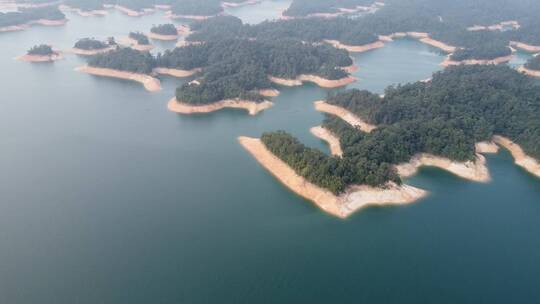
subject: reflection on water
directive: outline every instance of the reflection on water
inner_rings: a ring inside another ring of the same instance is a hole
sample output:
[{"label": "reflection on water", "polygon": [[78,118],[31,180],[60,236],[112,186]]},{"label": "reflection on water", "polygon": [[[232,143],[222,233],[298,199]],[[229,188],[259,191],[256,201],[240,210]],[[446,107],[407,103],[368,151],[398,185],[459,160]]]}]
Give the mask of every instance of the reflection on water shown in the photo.
[{"label": "reflection on water", "polygon": [[[536,279],[540,274],[540,246],[537,241],[540,218],[540,182],[513,164],[507,152],[487,157],[494,182],[482,185],[465,181],[439,170],[427,169],[406,182],[430,190],[431,196],[415,204],[396,208],[369,208],[344,221],[330,217],[283,187],[235,142],[238,135],[260,136],[265,131],[284,129],[308,145],[327,151],[327,147],[308,132],[309,128],[320,123],[323,116],[313,109],[313,102],[329,92],[312,85],[281,89],[274,107],[253,118],[241,111],[227,110],[208,115],[182,116],[166,111],[166,105],[177,85],[185,81],[162,76],[163,91],[149,94],[140,84],[94,77],[72,71],[86,61],[81,57],[68,55],[66,59],[52,64],[31,64],[12,60],[36,43],[50,43],[60,48],[70,48],[78,38],[122,36],[134,30],[148,31],[153,24],[169,22],[161,13],[134,19],[112,11],[105,18],[84,18],[69,13],[70,22],[64,27],[36,27],[24,32],[0,34],[0,77],[3,97],[0,101],[0,169],[0,303],[53,303],[57,304],[134,303],[382,303],[525,303],[540,296]],[[354,56],[360,80],[352,86],[381,92],[389,84],[423,79],[439,68],[443,58],[416,41],[398,40],[381,49]],[[160,51],[175,44],[154,42]]]}]

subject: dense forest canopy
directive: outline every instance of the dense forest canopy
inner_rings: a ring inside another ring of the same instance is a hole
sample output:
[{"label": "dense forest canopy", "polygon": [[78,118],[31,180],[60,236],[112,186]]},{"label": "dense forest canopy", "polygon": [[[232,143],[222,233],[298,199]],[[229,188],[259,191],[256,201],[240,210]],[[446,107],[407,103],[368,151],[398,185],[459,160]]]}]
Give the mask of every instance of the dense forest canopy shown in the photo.
[{"label": "dense forest canopy", "polygon": [[150,74],[155,66],[155,60],[152,55],[146,52],[142,52],[129,48],[121,48],[113,51],[101,54],[89,58],[88,65],[93,67],[106,68],[137,73]]},{"label": "dense forest canopy", "polygon": [[153,33],[163,35],[172,35],[176,36],[178,33],[177,29],[175,25],[170,23],[168,24],[164,24],[152,26],[151,30],[149,30]]},{"label": "dense forest canopy", "polygon": [[[335,18],[304,18],[289,20],[279,20],[253,25],[242,24],[236,17],[224,16],[194,23],[191,28],[195,33],[188,37],[188,41],[208,41],[218,39],[245,38],[256,39],[277,39],[285,37],[310,42],[319,42],[325,40],[337,40],[348,45],[364,45],[377,41],[379,35],[387,35],[398,32],[428,32],[432,38],[463,49],[454,55],[454,59],[491,59],[508,55],[508,46],[511,40],[540,45],[540,22],[537,13],[540,9],[540,1],[524,0],[515,1],[503,0],[488,1],[484,0],[471,1],[467,0],[450,1],[442,0],[391,0],[374,13],[358,18],[339,17]],[[491,25],[510,20],[517,20],[521,25],[520,29],[507,31],[491,30],[469,31],[468,27],[475,25]],[[322,5],[330,8],[363,1],[331,1],[312,1],[312,6]],[[303,1],[294,1],[291,7],[298,5]]]},{"label": "dense forest canopy", "polygon": [[178,15],[187,15],[210,16],[217,15],[223,11],[220,0],[181,0],[175,2],[172,6],[172,10],[173,14]]},{"label": "dense forest canopy", "polygon": [[338,13],[340,8],[346,8],[353,9],[359,6],[364,6],[364,7],[373,5],[375,1],[371,0],[303,0],[294,0],[289,7],[283,14],[287,16],[306,16],[314,14],[325,13]]},{"label": "dense forest canopy", "polygon": [[392,165],[408,161],[413,155],[423,152],[445,157],[458,161],[474,160],[475,154],[475,142],[490,140],[494,134],[508,137],[522,146],[525,151],[533,157],[540,158],[540,86],[533,80],[506,66],[487,66],[475,65],[452,67],[435,74],[432,81],[428,83],[420,82],[388,88],[383,99],[367,91],[351,90],[329,97],[327,102],[346,108],[379,127],[370,133],[364,133],[352,127],[336,117],[328,116],[322,125],[339,136],[344,154],[342,160],[324,155],[305,147],[289,135],[279,132],[265,134],[262,138],[269,149],[295,169],[300,174],[316,184],[338,193],[351,184],[383,185],[386,181],[399,181]]},{"label": "dense forest canopy", "polygon": [[144,34],[140,32],[130,32],[128,37],[138,42],[137,43],[137,44],[142,45],[149,45],[150,43],[150,42],[147,36]]},{"label": "dense forest canopy", "polygon": [[33,55],[46,56],[54,54],[54,52],[51,46],[43,44],[34,46],[30,49],[27,52],[28,55]]},{"label": "dense forest canopy", "polygon": [[85,11],[102,10],[104,7],[105,1],[103,0],[64,0],[64,4],[70,7],[77,8],[82,10]]},{"label": "dense forest canopy", "polygon": [[42,8],[21,9],[17,12],[10,12],[4,13],[0,12],[0,27],[3,27],[23,24],[41,19],[54,20],[61,20],[65,19],[65,15],[61,11],[54,7],[46,7]]},{"label": "dense forest canopy", "polygon": [[316,45],[306,44],[296,40],[285,40],[263,41],[243,39],[210,41],[202,44],[178,48],[172,51],[167,51],[157,57],[157,65],[162,66],[183,69],[192,69],[198,67],[205,67],[203,77],[199,85],[185,84],[177,90],[177,99],[184,102],[199,103],[209,103],[228,98],[242,98],[256,100],[263,100],[255,90],[271,87],[267,75],[284,78],[293,79],[302,74],[312,74],[331,79],[339,79],[349,75],[340,68],[351,65],[352,61],[346,51],[336,49],[327,45]]},{"label": "dense forest canopy", "polygon": [[530,59],[529,59],[525,65],[526,68],[533,70],[540,71],[540,56],[534,56]]},{"label": "dense forest canopy", "polygon": [[187,40],[194,41],[203,41],[228,38],[238,38],[238,37],[262,40],[267,40],[280,39],[284,37],[309,42],[319,42],[326,39],[334,40],[338,40],[345,44],[356,45],[362,45],[371,43],[378,40],[378,36],[356,21],[345,17],[326,19],[298,19],[269,22],[265,22],[256,25],[242,24],[241,20],[235,17],[229,16],[221,16],[192,24],[191,29],[196,32],[188,37]]},{"label": "dense forest canopy", "polygon": [[114,45],[114,38],[109,38],[108,42],[101,41],[94,38],[84,38],[79,40],[75,43],[74,47],[78,49],[89,50],[99,50],[107,48],[111,45]]}]

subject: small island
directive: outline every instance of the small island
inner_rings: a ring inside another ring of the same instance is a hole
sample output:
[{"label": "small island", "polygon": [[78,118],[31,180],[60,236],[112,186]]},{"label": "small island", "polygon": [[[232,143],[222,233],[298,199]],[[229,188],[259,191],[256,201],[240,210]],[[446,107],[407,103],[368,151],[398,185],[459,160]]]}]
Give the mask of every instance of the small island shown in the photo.
[{"label": "small island", "polygon": [[128,37],[121,40],[124,43],[128,45],[132,48],[136,50],[144,52],[149,51],[154,48],[154,46],[150,44],[148,37],[144,34],[140,32],[130,32]]},{"label": "small island", "polygon": [[177,40],[179,31],[175,25],[168,23],[170,24],[166,24],[156,25],[151,28],[150,33],[148,33],[148,37],[152,39],[162,40],[166,41]]},{"label": "small island", "polygon": [[110,77],[129,80],[138,82],[144,85],[145,89],[152,92],[161,90],[160,80],[152,76],[155,60],[150,53],[145,53],[129,48],[119,48],[119,49],[100,54],[90,57],[87,66],[80,67],[75,70],[98,76]]},{"label": "small island", "polygon": [[92,38],[84,38],[77,41],[72,49],[70,49],[71,52],[79,55],[90,56],[95,55],[113,50],[115,50],[118,46],[115,41],[113,37],[109,37],[107,41],[102,41]]},{"label": "small island", "polygon": [[62,59],[63,58],[62,54],[58,51],[53,50],[53,49],[50,45],[40,44],[42,45],[37,45],[28,50],[26,55],[20,56],[16,58],[19,60],[29,62],[50,62]]},{"label": "small island", "polygon": [[524,75],[504,65],[460,65],[435,73],[430,83],[420,82],[387,88],[384,97],[366,91],[350,90],[329,97],[324,103],[343,109],[376,128],[364,130],[336,112],[329,114],[321,126],[313,130],[316,136],[334,146],[330,155],[304,145],[295,138],[282,131],[264,133],[260,139],[241,137],[240,142],[259,162],[291,190],[315,203],[322,209],[336,216],[345,217],[362,207],[371,204],[387,204],[410,203],[426,195],[425,191],[405,186],[402,179],[412,175],[422,166],[434,166],[468,180],[485,183],[490,181],[490,174],[483,153],[497,153],[496,143],[509,150],[515,158],[516,163],[532,174],[540,177],[540,111],[537,104],[540,99],[540,85]]}]

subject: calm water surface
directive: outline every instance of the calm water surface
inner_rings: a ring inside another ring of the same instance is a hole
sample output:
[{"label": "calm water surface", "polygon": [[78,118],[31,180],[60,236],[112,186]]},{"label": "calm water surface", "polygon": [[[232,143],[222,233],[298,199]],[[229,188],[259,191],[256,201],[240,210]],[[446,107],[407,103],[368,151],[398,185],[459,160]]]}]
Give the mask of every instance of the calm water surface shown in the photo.
[{"label": "calm water surface", "polygon": [[253,5],[247,5],[239,7],[233,8],[226,8],[225,13],[235,16],[243,20],[244,23],[254,24],[262,22],[266,20],[272,20],[280,18],[282,16],[282,12],[288,8],[293,0],[265,0]]},{"label": "calm water surface", "polygon": [[[142,18],[130,18],[114,12],[104,18],[84,18],[69,14],[69,25],[56,28],[36,27],[25,32],[0,34],[0,78],[3,90],[0,105],[0,169],[0,303],[20,304],[129,303],[531,303],[540,296],[536,281],[540,273],[540,244],[538,237],[540,218],[540,181],[515,166],[507,152],[487,157],[494,181],[485,185],[468,182],[438,170],[426,169],[407,182],[431,191],[430,197],[406,207],[368,208],[343,221],[324,214],[308,202],[287,191],[235,142],[238,135],[260,136],[262,132],[283,129],[299,137],[306,144],[328,151],[327,147],[308,132],[310,127],[319,124],[324,116],[314,111],[312,102],[325,96],[328,92],[311,85],[283,89],[273,108],[255,117],[231,110],[204,116],[180,116],[166,111],[166,104],[180,80],[162,77],[163,91],[151,94],[135,83],[93,77],[72,71],[85,60],[74,56],[52,64],[30,64],[12,60],[36,43],[51,43],[59,48],[71,47],[79,37],[125,36],[132,30],[148,31],[151,25],[166,22],[160,13]],[[353,86],[382,92],[386,85],[428,78],[443,58],[416,41],[400,40],[372,52],[356,56],[360,81]],[[160,42],[158,51],[174,45]]]}]

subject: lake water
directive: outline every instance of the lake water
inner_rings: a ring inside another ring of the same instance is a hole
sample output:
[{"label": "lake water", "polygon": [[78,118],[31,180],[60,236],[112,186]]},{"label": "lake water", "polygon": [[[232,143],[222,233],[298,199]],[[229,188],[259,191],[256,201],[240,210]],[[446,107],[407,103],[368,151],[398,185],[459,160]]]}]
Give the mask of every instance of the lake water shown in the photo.
[{"label": "lake water", "polygon": [[265,0],[253,5],[247,5],[234,8],[226,8],[224,13],[236,16],[243,20],[244,23],[255,24],[262,22],[266,20],[271,20],[278,19],[282,16],[282,12],[288,8],[293,0]]},{"label": "lake water", "polygon": [[[540,181],[514,165],[508,152],[487,157],[494,181],[486,185],[464,181],[440,170],[426,169],[407,182],[431,191],[430,197],[404,207],[368,208],[343,221],[327,215],[283,187],[235,142],[238,135],[260,136],[262,132],[283,129],[300,138],[306,144],[328,151],[327,147],[309,133],[309,128],[321,123],[323,116],[314,110],[312,102],[325,97],[327,91],[311,85],[295,88],[282,88],[274,107],[253,118],[241,111],[227,110],[201,116],[180,116],[167,111],[166,106],[180,80],[162,77],[163,91],[149,94],[137,83],[92,77],[72,70],[85,61],[73,55],[52,64],[31,64],[12,60],[36,43],[50,43],[59,48],[71,47],[78,38],[122,36],[133,30],[148,31],[151,25],[166,22],[161,13],[133,19],[112,11],[106,18],[85,18],[70,14],[70,22],[64,27],[35,27],[27,31],[0,34],[0,78],[3,90],[0,105],[0,169],[0,303],[18,304],[175,303],[530,303],[540,297],[537,281],[540,271],[540,244],[538,237],[540,218]],[[359,68],[355,87],[382,92],[387,85],[427,78],[444,58],[422,44],[411,40],[397,40],[385,48],[355,56]],[[158,51],[175,44],[160,42]]]}]

